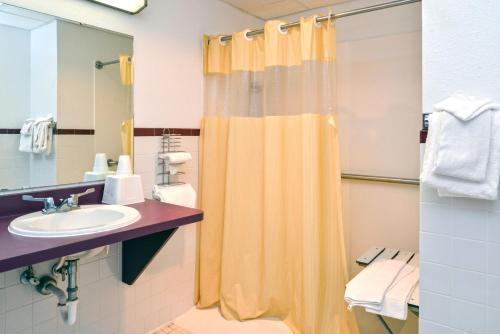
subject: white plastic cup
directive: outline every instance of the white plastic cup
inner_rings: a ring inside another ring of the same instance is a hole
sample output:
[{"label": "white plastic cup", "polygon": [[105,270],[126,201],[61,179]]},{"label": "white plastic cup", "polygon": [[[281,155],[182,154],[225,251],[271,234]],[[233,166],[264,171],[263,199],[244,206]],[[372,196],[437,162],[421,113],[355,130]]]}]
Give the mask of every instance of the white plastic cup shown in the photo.
[{"label": "white plastic cup", "polygon": [[116,175],[132,175],[132,168],[130,156],[126,155],[122,155],[120,156],[119,157],[118,164],[117,168]]},{"label": "white plastic cup", "polygon": [[102,173],[106,173],[108,172],[108,168],[107,157],[105,153],[97,153],[95,157],[93,169],[93,172]]}]

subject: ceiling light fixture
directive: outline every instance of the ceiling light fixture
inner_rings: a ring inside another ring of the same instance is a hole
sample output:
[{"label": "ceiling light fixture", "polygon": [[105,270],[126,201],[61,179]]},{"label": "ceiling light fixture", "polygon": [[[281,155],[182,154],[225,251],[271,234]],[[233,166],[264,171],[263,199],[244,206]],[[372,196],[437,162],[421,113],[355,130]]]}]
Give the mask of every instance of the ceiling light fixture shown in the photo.
[{"label": "ceiling light fixture", "polygon": [[143,10],[147,5],[147,0],[87,0],[99,4],[125,12],[131,14],[136,14]]}]

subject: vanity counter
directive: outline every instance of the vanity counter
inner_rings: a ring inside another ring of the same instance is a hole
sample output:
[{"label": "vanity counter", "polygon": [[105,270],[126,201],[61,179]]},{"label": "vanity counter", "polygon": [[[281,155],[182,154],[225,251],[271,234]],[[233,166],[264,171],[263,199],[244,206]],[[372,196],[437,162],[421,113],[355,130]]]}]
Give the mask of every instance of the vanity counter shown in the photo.
[{"label": "vanity counter", "polygon": [[[0,273],[5,271],[49,260],[122,241],[143,239],[141,243],[149,243],[144,237],[157,235],[167,231],[175,231],[178,227],[203,220],[203,214],[200,210],[183,207],[152,200],[147,200],[143,203],[128,205],[140,211],[141,216],[140,220],[128,226],[115,230],[99,233],[74,237],[50,238],[43,238],[23,237],[11,234],[8,230],[9,223],[15,218],[25,213],[0,217]],[[167,240],[174,233],[172,232],[167,235]]]}]

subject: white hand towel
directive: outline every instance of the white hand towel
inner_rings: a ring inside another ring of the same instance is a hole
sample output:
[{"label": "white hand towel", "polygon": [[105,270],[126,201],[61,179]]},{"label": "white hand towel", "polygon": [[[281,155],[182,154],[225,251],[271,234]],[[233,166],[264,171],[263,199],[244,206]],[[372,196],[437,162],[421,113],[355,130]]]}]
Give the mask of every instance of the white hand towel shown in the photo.
[{"label": "white hand towel", "polygon": [[436,158],[434,172],[438,174],[476,182],[485,180],[486,176],[487,167],[490,155],[490,147],[492,120],[491,110],[486,110],[475,118],[466,122],[459,119],[447,112],[442,112],[442,126],[439,141],[439,147]]},{"label": "white hand towel", "polygon": [[33,132],[35,120],[33,119],[27,119],[23,124],[20,133],[20,137],[19,150],[22,152],[27,152],[29,153],[33,152]]},{"label": "white hand towel", "polygon": [[435,163],[434,172],[441,175],[449,176],[472,181],[484,181],[486,177],[486,171],[489,158],[489,148],[491,136],[491,110],[498,109],[498,105],[492,103],[490,99],[482,99],[460,93],[456,93],[446,99],[434,105],[434,109],[438,112],[443,112],[443,116],[439,147]]},{"label": "white hand towel", "polygon": [[27,119],[23,124],[21,128],[20,133],[24,135],[32,135],[33,133],[33,126],[35,122],[35,120],[33,119]]},{"label": "white hand towel", "polygon": [[355,306],[380,308],[387,291],[406,264],[406,262],[397,260],[382,259],[377,261],[376,261],[363,270],[347,284],[344,298],[348,304],[348,308],[351,309]]},{"label": "white hand towel", "polygon": [[441,175],[434,173],[435,162],[439,147],[439,141],[441,132],[443,116],[444,112],[435,112],[429,116],[429,128],[424,156],[422,171],[420,178],[423,183],[432,187],[440,189],[440,194],[449,196],[460,197],[466,197],[491,200],[496,200],[498,196],[498,186],[500,171],[500,130],[500,112],[494,111],[492,114],[492,126],[489,158],[485,180],[481,182],[470,181]]},{"label": "white hand towel", "polygon": [[401,271],[395,281],[388,290],[386,294],[383,302],[379,308],[366,307],[366,311],[377,314],[402,320],[406,320],[408,312],[408,303],[411,296],[419,281],[419,269],[411,265],[406,265]]},{"label": "white hand towel", "polygon": [[170,164],[177,164],[184,163],[193,159],[189,152],[169,152],[167,153],[161,153],[159,154],[159,158],[165,160]]},{"label": "white hand towel", "polygon": [[196,193],[193,187],[189,184],[183,184],[179,185],[171,185],[161,186],[155,185],[153,188],[153,197],[163,202],[172,204],[194,208],[196,207]]},{"label": "white hand towel", "polygon": [[52,126],[53,120],[51,116],[46,118],[41,118],[37,119],[34,125],[33,132],[33,153],[43,153],[46,155],[50,155],[52,146],[52,139],[53,135]]}]

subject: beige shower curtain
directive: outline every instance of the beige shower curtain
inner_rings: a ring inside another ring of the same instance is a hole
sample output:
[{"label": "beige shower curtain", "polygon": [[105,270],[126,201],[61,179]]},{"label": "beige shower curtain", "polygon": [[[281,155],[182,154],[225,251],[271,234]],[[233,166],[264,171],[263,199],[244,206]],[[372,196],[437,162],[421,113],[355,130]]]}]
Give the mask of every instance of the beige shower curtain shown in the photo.
[{"label": "beige shower curtain", "polygon": [[220,42],[218,37],[207,37],[205,41],[205,114],[202,125],[200,151],[200,204],[206,217],[199,226],[197,279],[197,305],[202,308],[219,304],[224,318],[241,320],[273,315],[284,320],[294,333],[313,334],[346,334],[358,332],[353,316],[346,308],[343,298],[347,275],[342,225],[338,136],[333,110],[335,43],[335,31],[331,22],[317,24],[314,17],[301,20],[301,26],[284,31],[279,28],[283,22],[271,21],[265,25],[265,34],[248,38],[245,31],[234,34],[232,41]]}]

